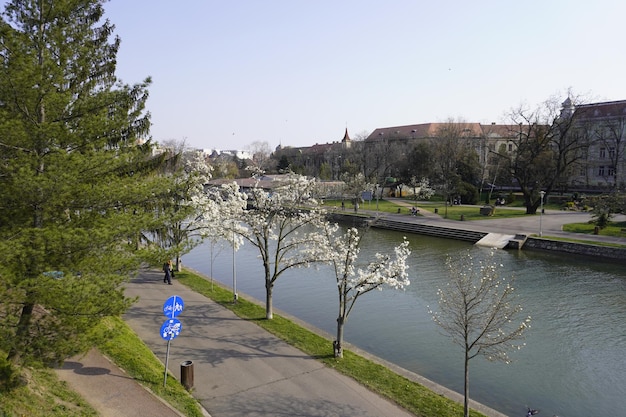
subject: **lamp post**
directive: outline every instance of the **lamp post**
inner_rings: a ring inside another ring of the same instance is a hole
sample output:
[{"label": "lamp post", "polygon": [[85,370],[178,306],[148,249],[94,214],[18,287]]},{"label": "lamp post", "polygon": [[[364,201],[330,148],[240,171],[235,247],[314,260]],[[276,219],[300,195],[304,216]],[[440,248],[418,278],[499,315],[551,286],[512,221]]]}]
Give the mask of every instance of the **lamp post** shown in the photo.
[{"label": "lamp post", "polygon": [[375,188],[376,196],[376,210],[378,213],[379,207],[379,184],[376,184],[376,190]]},{"label": "lamp post", "polygon": [[546,194],[546,192],[542,190],[540,192],[539,190],[539,195],[541,198],[541,210],[539,213],[539,237],[542,237],[543,235],[543,196],[547,195]]},{"label": "lamp post", "polygon": [[238,299],[237,289],[236,284],[236,259],[235,238],[235,233],[233,229],[233,233],[232,238],[233,236],[232,246],[233,250],[232,255],[232,264],[233,286],[233,303],[237,303]]}]

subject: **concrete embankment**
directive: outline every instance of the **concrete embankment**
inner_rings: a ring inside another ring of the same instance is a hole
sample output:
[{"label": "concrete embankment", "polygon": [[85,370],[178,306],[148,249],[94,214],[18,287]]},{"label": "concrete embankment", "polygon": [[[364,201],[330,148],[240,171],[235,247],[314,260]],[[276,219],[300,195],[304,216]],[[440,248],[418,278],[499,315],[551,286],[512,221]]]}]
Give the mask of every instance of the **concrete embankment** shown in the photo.
[{"label": "concrete embankment", "polygon": [[578,243],[538,238],[528,237],[522,248],[526,250],[537,250],[557,252],[571,255],[588,257],[626,264],[626,248],[622,247],[610,247],[592,244]]},{"label": "concrete embankment", "polygon": [[[563,223],[580,221],[578,218],[554,215],[550,216],[545,215],[543,219],[546,227],[551,225],[552,229],[546,231],[551,235],[556,236],[560,239],[541,238],[533,236],[528,231],[528,219],[521,220],[513,218],[501,220],[496,219],[476,222],[462,222],[445,220],[431,215],[427,218],[419,216],[393,215],[383,215],[367,217],[363,216],[354,216],[350,214],[335,213],[333,219],[343,223],[347,222],[354,226],[362,226],[366,225],[370,227],[470,242],[475,244],[490,234],[515,236],[509,243],[500,246],[509,249],[547,251],[576,256],[582,256],[611,262],[626,263],[626,238],[611,238],[562,232],[561,228]],[[587,243],[566,241],[559,238],[565,238],[590,241]],[[602,242],[625,246],[608,246]]]}]

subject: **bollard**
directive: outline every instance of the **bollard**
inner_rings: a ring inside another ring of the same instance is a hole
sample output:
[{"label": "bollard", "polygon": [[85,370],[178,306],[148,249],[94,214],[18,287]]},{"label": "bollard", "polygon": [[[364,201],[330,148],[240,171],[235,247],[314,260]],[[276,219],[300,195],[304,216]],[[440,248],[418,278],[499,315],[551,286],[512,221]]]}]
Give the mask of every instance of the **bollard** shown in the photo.
[{"label": "bollard", "polygon": [[194,381],[193,362],[188,360],[181,362],[181,383],[187,390],[191,390],[192,387],[193,389]]}]

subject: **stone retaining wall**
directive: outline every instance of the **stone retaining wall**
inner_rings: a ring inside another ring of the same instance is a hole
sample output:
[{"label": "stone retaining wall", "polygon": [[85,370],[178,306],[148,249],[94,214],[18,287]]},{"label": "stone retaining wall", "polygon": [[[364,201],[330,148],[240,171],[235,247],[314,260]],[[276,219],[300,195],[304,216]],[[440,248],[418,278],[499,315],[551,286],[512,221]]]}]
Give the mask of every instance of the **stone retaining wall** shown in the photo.
[{"label": "stone retaining wall", "polygon": [[[589,257],[595,260],[603,260],[626,264],[626,248],[612,247],[539,238],[522,236],[516,236],[516,240],[510,240],[507,249],[549,251],[572,255]],[[397,230],[405,232],[451,239],[470,241],[474,243],[486,234],[467,230],[431,225],[424,225],[387,218],[383,218],[376,220],[372,218],[356,216],[340,213],[334,213],[330,216],[330,220],[357,227],[369,226],[392,230]]]},{"label": "stone retaining wall", "polygon": [[556,252],[566,253],[574,255],[585,256],[596,258],[605,259],[613,262],[626,263],[626,248],[611,247],[589,244],[560,241],[537,238],[532,237],[528,237],[521,250],[542,250]]}]

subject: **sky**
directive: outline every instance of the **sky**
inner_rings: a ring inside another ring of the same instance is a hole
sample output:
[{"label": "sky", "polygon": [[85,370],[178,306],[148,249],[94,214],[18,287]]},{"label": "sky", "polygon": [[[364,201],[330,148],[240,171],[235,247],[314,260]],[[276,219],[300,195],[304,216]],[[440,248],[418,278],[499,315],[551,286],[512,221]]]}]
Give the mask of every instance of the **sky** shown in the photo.
[{"label": "sky", "polygon": [[148,107],[152,117],[151,138],[158,143],[173,140],[201,149],[245,150],[254,142],[266,142],[272,150],[278,145],[302,147],[342,140],[346,127],[352,138],[367,135],[377,128],[452,120],[485,123],[506,123],[511,110],[520,106],[535,108],[554,96],[566,98],[569,90],[591,102],[626,100],[626,50],[623,19],[626,14],[626,3],[622,0],[525,0],[436,0],[186,0],[179,2],[160,0],[110,0],[105,3],[106,17],[116,26],[115,32],[121,39],[117,75],[122,81],[131,85],[152,77]]}]

